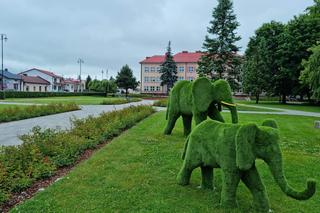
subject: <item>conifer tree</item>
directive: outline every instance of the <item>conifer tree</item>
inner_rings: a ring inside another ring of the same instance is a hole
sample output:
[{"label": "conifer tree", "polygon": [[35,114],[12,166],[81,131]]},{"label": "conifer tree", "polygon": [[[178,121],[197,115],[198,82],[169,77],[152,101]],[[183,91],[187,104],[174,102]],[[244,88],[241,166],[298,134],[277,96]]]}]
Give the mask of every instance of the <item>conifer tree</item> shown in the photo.
[{"label": "conifer tree", "polygon": [[165,55],[165,60],[161,65],[160,71],[161,75],[160,80],[161,78],[161,86],[167,85],[167,92],[169,92],[172,87],[177,80],[178,79],[177,74],[177,67],[172,55],[171,48],[171,42],[169,41],[166,54]]},{"label": "conifer tree", "polygon": [[231,0],[218,0],[218,6],[213,10],[212,14],[213,20],[209,22],[211,23],[207,30],[208,34],[205,38],[203,45],[203,49],[205,50],[205,54],[201,57],[197,71],[200,76],[204,76],[211,77],[211,79],[219,79],[223,78],[223,74],[228,72],[228,70],[236,69],[234,68],[240,65],[240,58],[235,54],[240,48],[234,44],[242,38],[236,35],[236,30],[239,25],[239,22],[237,22],[236,17],[233,10],[233,4]]},{"label": "conifer tree", "polygon": [[138,81],[137,83],[135,76],[134,78],[133,72],[129,66],[128,65],[124,65],[126,66],[123,66],[118,74],[117,74],[115,83],[116,83],[119,88],[125,89],[126,93],[126,97],[127,97],[129,88],[130,89],[135,89],[138,85]]}]

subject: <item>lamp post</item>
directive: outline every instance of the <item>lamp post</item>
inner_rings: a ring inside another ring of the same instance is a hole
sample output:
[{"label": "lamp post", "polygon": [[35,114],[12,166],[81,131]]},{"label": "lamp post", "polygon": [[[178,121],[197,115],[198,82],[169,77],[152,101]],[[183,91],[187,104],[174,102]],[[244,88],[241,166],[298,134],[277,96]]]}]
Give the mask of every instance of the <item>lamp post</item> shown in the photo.
[{"label": "lamp post", "polygon": [[79,62],[80,68],[80,73],[79,77],[80,83],[80,92],[82,92],[82,84],[81,77],[81,73],[82,69],[81,71],[82,66],[81,66],[83,62],[84,64],[84,62],[80,57],[77,62],[78,64]]},{"label": "lamp post", "polygon": [[109,87],[110,81],[108,79],[108,69],[106,69],[106,76],[107,84],[107,88],[106,97],[109,91]]},{"label": "lamp post", "polygon": [[3,94],[3,99],[5,98],[4,83],[4,75],[3,60],[3,41],[7,41],[7,37],[6,34],[1,34],[1,60],[2,58],[1,69],[2,74],[1,78],[2,76],[1,81],[1,87]]}]

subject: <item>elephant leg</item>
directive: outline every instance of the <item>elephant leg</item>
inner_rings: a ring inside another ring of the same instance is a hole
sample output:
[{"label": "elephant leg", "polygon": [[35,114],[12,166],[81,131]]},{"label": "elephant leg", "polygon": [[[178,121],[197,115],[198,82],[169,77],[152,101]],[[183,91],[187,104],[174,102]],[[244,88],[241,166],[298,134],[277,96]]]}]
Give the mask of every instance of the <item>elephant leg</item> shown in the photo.
[{"label": "elephant leg", "polygon": [[257,167],[252,167],[249,171],[245,172],[243,176],[242,175],[242,180],[249,189],[250,190],[253,197],[253,205],[257,212],[268,212],[270,207],[269,205],[268,198],[265,187],[262,182],[259,174],[256,168]]},{"label": "elephant leg", "polygon": [[203,189],[213,189],[213,169],[212,167],[208,167],[202,166],[201,169],[202,180],[201,187]]},{"label": "elephant leg", "polygon": [[189,135],[191,131],[192,119],[192,115],[182,115],[183,121],[184,131],[184,135],[187,136]]},{"label": "elephant leg", "polygon": [[212,107],[211,105],[208,111],[208,115],[211,119],[219,121],[224,123],[225,122],[222,116],[221,115],[220,111],[213,105]]},{"label": "elephant leg", "polygon": [[196,112],[194,114],[194,118],[197,126],[199,124],[203,121],[206,120],[207,116],[207,112]]},{"label": "elephant leg", "polygon": [[164,134],[169,135],[170,135],[174,127],[176,122],[180,115],[178,114],[170,114],[168,120],[168,122],[166,128],[164,132]]},{"label": "elephant leg", "polygon": [[237,189],[240,179],[240,175],[238,171],[222,170],[222,175],[223,179],[222,184],[221,201],[221,205],[226,208],[236,208],[237,206],[236,197],[236,193]]},{"label": "elephant leg", "polygon": [[189,168],[186,164],[185,162],[184,162],[182,167],[178,174],[177,179],[178,184],[181,185],[188,185],[190,181],[191,175],[194,168]]}]

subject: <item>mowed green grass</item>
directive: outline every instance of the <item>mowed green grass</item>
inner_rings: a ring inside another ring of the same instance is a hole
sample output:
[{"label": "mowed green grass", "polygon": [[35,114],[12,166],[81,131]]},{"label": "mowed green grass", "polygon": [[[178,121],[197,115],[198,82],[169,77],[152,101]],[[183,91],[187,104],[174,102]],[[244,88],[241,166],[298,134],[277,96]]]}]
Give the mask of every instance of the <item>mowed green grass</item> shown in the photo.
[{"label": "mowed green grass", "polygon": [[255,106],[260,106],[272,108],[278,108],[283,109],[296,110],[310,112],[315,112],[320,113],[320,106],[316,106],[305,104],[286,104],[282,104],[278,102],[270,101],[262,101],[258,103],[260,104],[255,104],[255,101],[237,101],[238,103]]},{"label": "mowed green grass", "polygon": [[107,102],[111,104],[114,102],[115,103],[119,103],[126,100],[125,98],[121,97],[109,97],[89,96],[72,96],[68,97],[56,97],[36,98],[10,98],[3,100],[6,102],[27,103],[50,104],[48,103],[75,103],[79,105],[98,105],[102,103],[103,101]]},{"label": "mowed green grass", "polygon": [[[176,176],[182,164],[181,155],[184,143],[181,118],[177,123],[172,135],[165,137],[162,133],[165,126],[165,112],[160,112],[151,116],[113,140],[110,144],[99,150],[88,160],[82,163],[61,180],[39,193],[35,197],[12,210],[12,212],[220,212],[227,212],[219,207],[221,187],[221,172],[218,168],[214,170],[216,191],[198,189],[200,182],[200,173],[198,169],[193,172],[191,184],[185,187],[176,184]],[[278,120],[281,131],[281,146],[283,150],[285,173],[290,184],[300,190],[305,187],[306,179],[310,177],[320,182],[320,130],[313,129],[313,118],[307,117],[256,115],[239,114],[240,122],[255,121],[260,124],[263,119],[271,117]],[[274,181],[265,163],[257,159],[258,169],[267,188],[271,207],[274,212],[285,212],[292,213],[298,212],[315,213],[320,211],[320,193],[317,191],[314,197],[307,201],[297,201],[284,195]],[[231,212],[252,212],[251,202],[252,198],[248,190],[241,182],[237,191],[238,209]],[[229,114],[224,114],[225,119],[229,120]]]}]

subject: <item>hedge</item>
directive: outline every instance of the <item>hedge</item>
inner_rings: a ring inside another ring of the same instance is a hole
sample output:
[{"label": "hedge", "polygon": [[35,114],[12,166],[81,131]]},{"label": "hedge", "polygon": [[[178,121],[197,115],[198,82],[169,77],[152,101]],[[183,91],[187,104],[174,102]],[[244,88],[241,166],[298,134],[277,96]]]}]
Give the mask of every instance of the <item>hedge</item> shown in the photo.
[{"label": "hedge", "polygon": [[35,127],[30,134],[22,136],[23,144],[16,146],[0,147],[0,204],[3,204],[10,199],[10,195],[15,192],[19,192],[31,186],[34,181],[52,176],[58,168],[74,164],[75,162],[85,150],[94,148],[99,144],[118,135],[123,131],[154,112],[151,106],[133,106],[122,110],[103,113],[98,117],[90,117],[83,119],[76,119],[72,120],[73,128],[70,130],[57,130],[47,129],[43,130],[39,127]]},{"label": "hedge", "polygon": [[42,116],[48,115],[65,112],[79,110],[80,108],[79,106],[74,103],[69,103],[65,104],[61,103],[56,103],[58,104],[39,105],[35,105],[25,106],[21,107],[17,106],[8,107],[1,110],[0,111],[0,123],[5,122],[13,121]]},{"label": "hedge", "polygon": [[5,93],[1,92],[0,93],[0,99],[5,99],[3,98],[5,95],[5,98],[29,98],[48,97],[53,97],[72,96],[103,96],[107,95],[105,93],[97,92],[84,92],[80,93],[62,92],[34,92],[16,91],[5,91]]}]

